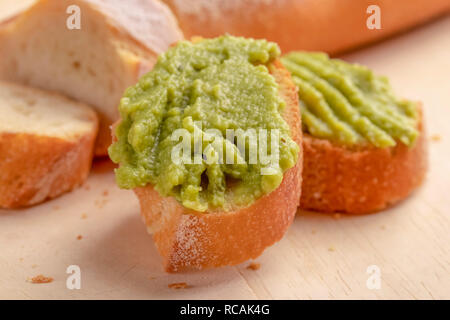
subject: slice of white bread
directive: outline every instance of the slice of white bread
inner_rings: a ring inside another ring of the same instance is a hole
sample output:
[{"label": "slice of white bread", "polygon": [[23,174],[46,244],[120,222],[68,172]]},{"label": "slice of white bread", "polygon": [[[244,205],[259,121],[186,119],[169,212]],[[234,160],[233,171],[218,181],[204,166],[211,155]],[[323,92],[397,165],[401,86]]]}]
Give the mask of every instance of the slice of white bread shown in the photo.
[{"label": "slice of white bread", "polygon": [[[99,114],[100,124],[99,135],[95,151],[96,155],[106,155],[106,150],[111,141],[109,126],[119,117],[117,107],[125,89],[137,82],[140,76],[151,68],[155,62],[158,54],[164,51],[173,43],[183,38],[175,19],[168,8],[157,0],[40,0],[8,23],[3,24],[0,30],[0,79],[18,82],[62,93],[72,98],[93,106]],[[67,24],[76,23],[77,6],[80,14],[80,29],[68,29]]]},{"label": "slice of white bread", "polygon": [[[301,192],[302,152],[300,151],[296,165],[285,172],[280,186],[272,192],[258,199],[249,206],[229,211],[224,211],[200,213],[183,207],[174,197],[163,197],[150,185],[134,190],[140,201],[142,215],[149,232],[153,233],[153,237],[158,250],[162,256],[165,270],[169,272],[177,272],[192,269],[202,269],[230,265],[234,265],[259,256],[266,248],[281,239],[292,222],[296,214]],[[290,127],[292,139],[301,147],[302,139],[301,121],[297,91],[289,73],[277,59],[269,68],[279,86],[279,93],[286,103],[283,113],[283,117]]]},{"label": "slice of white bread", "polygon": [[47,92],[10,83],[0,82],[0,208],[15,208],[33,205],[71,190],[82,183],[86,178],[90,170],[95,140],[98,128],[98,121],[95,112],[88,106],[71,100],[58,94]]}]

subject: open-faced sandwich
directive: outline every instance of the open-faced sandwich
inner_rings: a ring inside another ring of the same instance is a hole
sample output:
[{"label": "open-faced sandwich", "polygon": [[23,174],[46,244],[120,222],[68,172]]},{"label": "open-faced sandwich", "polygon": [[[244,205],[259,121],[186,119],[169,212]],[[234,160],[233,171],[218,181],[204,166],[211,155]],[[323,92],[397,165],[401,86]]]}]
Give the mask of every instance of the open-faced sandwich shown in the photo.
[{"label": "open-faced sandwich", "polygon": [[324,53],[293,52],[284,56],[281,61],[292,74],[293,81],[299,88],[300,109],[302,114],[304,135],[303,145],[304,149],[303,179],[301,203],[301,208],[327,212],[365,213],[380,210],[405,198],[423,181],[427,167],[426,144],[423,122],[423,116],[420,104],[396,97],[385,77],[377,76],[369,68],[355,64],[350,64],[338,59],[331,59]]},{"label": "open-faced sandwich", "polygon": [[171,272],[194,268],[198,269],[237,264],[260,255],[264,249],[281,238],[294,218],[300,198],[302,157],[301,153],[302,137],[300,113],[296,86],[278,59],[281,52],[276,44],[267,41],[225,36],[213,39],[196,39],[192,42],[182,41],[160,56],[153,70],[142,78],[137,85],[128,89],[123,97],[119,108],[121,119],[114,131],[116,141],[109,149],[110,158],[120,165],[115,174],[120,187],[134,189],[140,201],[142,216],[163,258],[166,270]]}]

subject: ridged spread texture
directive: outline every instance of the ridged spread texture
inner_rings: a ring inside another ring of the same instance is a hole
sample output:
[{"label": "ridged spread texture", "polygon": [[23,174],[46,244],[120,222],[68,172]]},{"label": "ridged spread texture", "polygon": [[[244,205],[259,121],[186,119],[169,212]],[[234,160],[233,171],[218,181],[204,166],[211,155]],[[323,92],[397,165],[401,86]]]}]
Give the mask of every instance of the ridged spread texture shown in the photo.
[{"label": "ridged spread texture", "polygon": [[283,57],[282,62],[292,74],[293,81],[299,87],[299,95],[304,131],[315,137],[325,139],[348,146],[359,145],[371,145],[382,148],[395,146],[398,140],[408,146],[412,146],[418,136],[417,123],[417,107],[415,103],[397,98],[393,93],[387,78],[375,75],[371,70],[363,66],[355,64],[350,64],[338,59],[330,59],[326,54],[320,53],[294,52]]}]

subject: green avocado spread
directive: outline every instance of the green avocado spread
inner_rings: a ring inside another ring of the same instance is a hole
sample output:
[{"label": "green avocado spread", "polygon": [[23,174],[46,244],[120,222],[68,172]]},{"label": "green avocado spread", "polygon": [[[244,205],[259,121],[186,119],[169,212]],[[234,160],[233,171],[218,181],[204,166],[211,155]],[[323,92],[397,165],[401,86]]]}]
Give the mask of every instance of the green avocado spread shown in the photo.
[{"label": "green avocado spread", "polygon": [[286,55],[281,59],[286,68],[291,72],[294,82],[299,88],[300,109],[302,114],[303,130],[313,136],[330,140],[347,145],[370,144],[380,148],[395,146],[398,140],[409,146],[413,145],[418,135],[417,124],[417,107],[415,103],[397,98],[393,93],[387,78],[374,75],[370,69],[360,65],[347,63],[337,59],[331,59],[324,53],[293,52]]},{"label": "green avocado spread", "polygon": [[[202,212],[209,210],[230,210],[236,207],[248,206],[256,199],[276,189],[281,183],[284,172],[296,164],[299,148],[291,137],[289,127],[281,116],[285,103],[278,93],[278,86],[273,76],[269,73],[272,61],[280,56],[280,51],[277,44],[265,41],[225,36],[214,39],[205,39],[194,42],[182,41],[160,56],[152,71],[142,77],[136,85],[128,89],[121,100],[119,109],[122,120],[115,130],[117,140],[109,149],[110,158],[120,165],[116,172],[117,184],[124,189],[151,185],[163,196],[173,196],[185,207]],[[244,143],[238,144],[239,132],[255,133],[259,138],[263,136],[259,129],[278,131],[278,135],[267,134],[269,142],[266,149],[261,148],[263,140],[243,138]],[[187,157],[184,153],[180,161],[174,161],[173,154],[179,151],[180,144],[191,150]],[[262,155],[278,155],[277,163],[262,161]],[[272,141],[276,141],[279,146],[276,150],[272,146]],[[257,152],[256,162],[251,154],[252,150]],[[225,148],[226,152],[220,153],[220,146]],[[232,129],[235,135],[227,135]],[[191,133],[186,140],[186,132]],[[195,138],[201,137],[200,143]]]}]

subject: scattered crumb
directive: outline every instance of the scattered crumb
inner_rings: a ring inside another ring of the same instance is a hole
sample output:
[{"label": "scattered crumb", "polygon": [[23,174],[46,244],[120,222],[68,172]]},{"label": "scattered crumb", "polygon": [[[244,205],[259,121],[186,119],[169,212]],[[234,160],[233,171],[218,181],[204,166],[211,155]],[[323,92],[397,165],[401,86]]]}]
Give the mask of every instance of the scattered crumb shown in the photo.
[{"label": "scattered crumb", "polygon": [[85,190],[90,190],[90,186],[86,184],[84,187]]},{"label": "scattered crumb", "polygon": [[312,234],[316,234],[316,230],[312,230],[311,232]]},{"label": "scattered crumb", "polygon": [[41,274],[42,275],[38,275],[30,279],[29,277],[28,281],[34,284],[40,284],[49,283],[53,282],[54,279],[51,277],[47,277]]},{"label": "scattered crumb", "polygon": [[84,237],[82,235],[78,235],[76,239],[79,240],[80,240]]},{"label": "scattered crumb", "polygon": [[55,210],[59,210],[60,208],[60,206],[56,205],[54,205],[53,208]]},{"label": "scattered crumb", "polygon": [[33,268],[33,269],[37,267],[37,264],[33,264],[32,266],[31,264],[31,268]]},{"label": "scattered crumb", "polygon": [[179,283],[173,283],[168,285],[168,288],[173,289],[185,289],[189,287],[187,283],[183,282]]},{"label": "scattered crumb", "polygon": [[387,229],[386,228],[386,227],[387,226],[383,225],[379,227],[383,230]]},{"label": "scattered crumb", "polygon": [[149,276],[148,278],[149,280],[153,280],[157,278],[154,276]]},{"label": "scattered crumb", "polygon": [[102,194],[102,195],[106,197],[107,195],[108,197],[109,191],[108,190],[104,190]]},{"label": "scattered crumb", "polygon": [[19,258],[19,261],[22,262],[25,260],[23,258]]},{"label": "scattered crumb", "polygon": [[333,252],[335,251],[335,248],[332,246],[328,248],[328,251]]},{"label": "scattered crumb", "polygon": [[87,219],[87,215],[88,214],[84,213],[81,215],[81,219]]},{"label": "scattered crumb", "polygon": [[255,271],[261,268],[259,267],[262,266],[258,263],[255,263],[254,262],[250,263],[247,267],[247,269]]},{"label": "scattered crumb", "polygon": [[333,218],[336,219],[340,219],[341,218],[341,214],[339,213],[335,213],[334,215],[333,213]]},{"label": "scattered crumb", "polygon": [[100,209],[104,207],[104,205],[109,201],[106,199],[98,199],[96,200],[95,201],[95,205],[98,206],[96,207]]},{"label": "scattered crumb", "polygon": [[431,136],[431,140],[436,142],[440,141],[442,137],[438,134],[435,134]]}]

